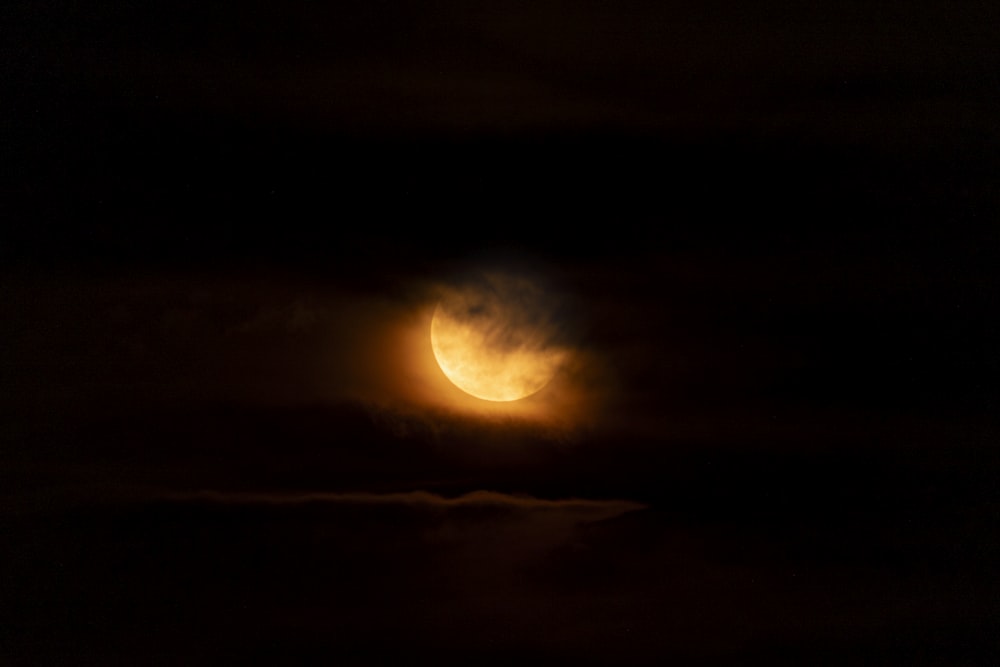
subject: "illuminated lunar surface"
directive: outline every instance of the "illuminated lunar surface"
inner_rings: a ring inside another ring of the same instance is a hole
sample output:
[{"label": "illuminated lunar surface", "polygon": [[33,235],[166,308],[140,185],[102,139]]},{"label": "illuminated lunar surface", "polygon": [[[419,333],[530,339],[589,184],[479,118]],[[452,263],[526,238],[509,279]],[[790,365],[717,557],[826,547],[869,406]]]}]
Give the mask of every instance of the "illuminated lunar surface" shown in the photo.
[{"label": "illuminated lunar surface", "polygon": [[436,307],[431,324],[431,342],[434,355],[442,371],[451,382],[468,394],[487,401],[510,402],[535,394],[548,384],[566,359],[566,349],[558,343],[557,329],[544,295],[532,282],[521,278],[493,275],[446,293]]}]

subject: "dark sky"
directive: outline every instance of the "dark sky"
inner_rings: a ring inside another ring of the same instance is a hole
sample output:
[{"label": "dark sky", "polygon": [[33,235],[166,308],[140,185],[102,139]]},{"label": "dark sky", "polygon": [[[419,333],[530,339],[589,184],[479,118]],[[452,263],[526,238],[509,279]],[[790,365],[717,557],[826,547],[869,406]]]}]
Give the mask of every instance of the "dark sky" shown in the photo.
[{"label": "dark sky", "polygon": [[[0,11],[0,663],[15,665],[387,664],[994,665],[1000,657],[1000,451],[998,447],[1000,260],[1000,12],[989,3],[729,2],[21,2]],[[484,413],[427,380],[426,313],[441,285],[485,268],[533,277],[550,289],[572,334],[576,361],[529,408]]]}]

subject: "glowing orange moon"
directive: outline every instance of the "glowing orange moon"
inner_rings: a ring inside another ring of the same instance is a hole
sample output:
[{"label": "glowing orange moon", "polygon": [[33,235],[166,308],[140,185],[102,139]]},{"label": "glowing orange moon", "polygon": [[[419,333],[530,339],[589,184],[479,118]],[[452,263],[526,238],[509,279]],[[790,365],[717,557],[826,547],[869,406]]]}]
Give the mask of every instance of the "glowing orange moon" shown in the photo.
[{"label": "glowing orange moon", "polygon": [[461,390],[480,399],[498,402],[509,402],[535,394],[548,384],[564,361],[567,350],[552,342],[552,326],[540,308],[535,288],[527,281],[493,276],[478,285],[450,292],[437,304],[431,323],[431,344],[436,361],[447,378]]}]

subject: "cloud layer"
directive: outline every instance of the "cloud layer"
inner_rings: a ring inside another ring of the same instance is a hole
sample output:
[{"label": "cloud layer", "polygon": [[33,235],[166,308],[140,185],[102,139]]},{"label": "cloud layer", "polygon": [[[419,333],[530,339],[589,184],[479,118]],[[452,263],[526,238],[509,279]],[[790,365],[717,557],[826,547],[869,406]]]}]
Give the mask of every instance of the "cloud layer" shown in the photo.
[{"label": "cloud layer", "polygon": [[228,505],[291,505],[322,504],[414,506],[432,508],[491,508],[524,511],[565,511],[606,518],[645,508],[644,504],[631,501],[614,499],[600,500],[575,498],[559,499],[547,499],[482,490],[470,492],[456,497],[447,497],[425,491],[382,493],[354,492],[333,493],[327,492],[301,493],[266,493],[206,491],[166,494],[165,499],[183,502],[204,502]]}]

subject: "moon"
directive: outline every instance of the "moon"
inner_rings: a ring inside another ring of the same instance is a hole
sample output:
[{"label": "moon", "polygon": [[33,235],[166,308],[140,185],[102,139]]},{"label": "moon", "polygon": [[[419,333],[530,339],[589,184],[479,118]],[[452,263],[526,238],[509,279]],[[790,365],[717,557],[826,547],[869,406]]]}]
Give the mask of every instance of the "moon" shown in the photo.
[{"label": "moon", "polygon": [[519,400],[537,393],[549,383],[566,360],[568,349],[561,343],[558,321],[549,299],[535,283],[521,277],[491,274],[446,292],[435,308],[431,324],[431,344],[435,358],[445,376],[462,391],[485,401],[506,402]]}]

